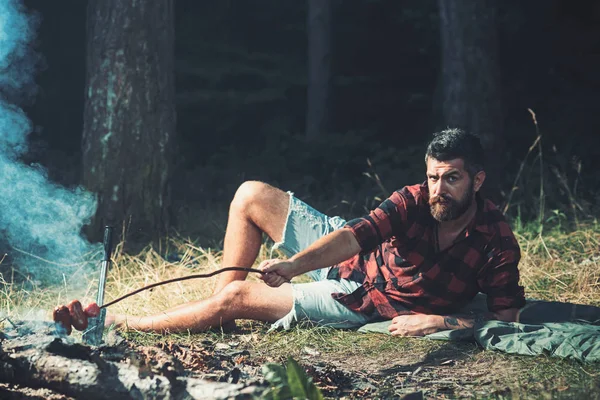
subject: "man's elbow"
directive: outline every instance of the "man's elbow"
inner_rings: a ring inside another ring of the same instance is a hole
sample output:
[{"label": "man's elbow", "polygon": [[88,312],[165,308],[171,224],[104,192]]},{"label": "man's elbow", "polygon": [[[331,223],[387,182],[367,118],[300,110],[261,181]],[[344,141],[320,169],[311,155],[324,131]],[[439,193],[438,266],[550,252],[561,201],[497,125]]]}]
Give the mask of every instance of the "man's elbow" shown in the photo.
[{"label": "man's elbow", "polygon": [[518,308],[510,308],[512,309],[508,309],[497,311],[494,313],[495,319],[505,322],[518,322],[519,310]]}]

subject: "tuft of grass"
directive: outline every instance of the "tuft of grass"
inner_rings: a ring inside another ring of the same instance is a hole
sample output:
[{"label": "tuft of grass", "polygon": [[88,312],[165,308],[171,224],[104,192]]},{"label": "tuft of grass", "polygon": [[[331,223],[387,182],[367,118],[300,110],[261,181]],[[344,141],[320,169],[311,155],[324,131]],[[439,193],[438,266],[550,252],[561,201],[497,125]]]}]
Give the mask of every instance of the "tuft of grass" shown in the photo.
[{"label": "tuft of grass", "polygon": [[9,271],[10,275],[0,274],[0,317],[5,316],[23,320],[36,319],[45,319],[50,318],[52,308],[59,304],[65,304],[72,299],[70,295],[72,291],[65,281],[63,285],[48,287],[44,287],[42,283],[27,277],[22,277],[15,279],[19,272],[12,267]]},{"label": "tuft of grass", "polygon": [[[221,268],[222,251],[202,247],[188,239],[169,239],[167,247],[161,251],[149,246],[137,255],[130,255],[122,253],[117,249],[107,280],[105,298],[106,302],[144,286],[160,281],[194,274],[207,273]],[[219,275],[210,278],[189,280],[161,286],[140,293],[111,306],[111,312],[135,315],[141,315],[160,312],[180,304],[205,298],[210,296],[219,277]],[[263,245],[257,261],[267,258],[267,246]],[[250,273],[248,279],[253,280],[258,279]],[[98,283],[93,281],[92,286]]]},{"label": "tuft of grass", "polygon": [[571,232],[552,230],[543,235],[537,234],[529,230],[515,231],[521,249],[522,256],[519,266],[521,274],[521,283],[525,288],[527,297],[548,300],[552,300],[600,306],[600,226],[595,221],[588,224],[581,224],[579,229]]}]

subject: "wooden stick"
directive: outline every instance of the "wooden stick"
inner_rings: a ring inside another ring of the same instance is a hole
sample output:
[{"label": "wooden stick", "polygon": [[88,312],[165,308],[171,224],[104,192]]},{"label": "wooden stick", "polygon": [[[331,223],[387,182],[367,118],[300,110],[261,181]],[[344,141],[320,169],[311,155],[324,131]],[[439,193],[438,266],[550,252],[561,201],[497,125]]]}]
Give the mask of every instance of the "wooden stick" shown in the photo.
[{"label": "wooden stick", "polygon": [[175,278],[167,280],[154,283],[144,287],[140,288],[107,303],[101,306],[100,308],[105,308],[121,301],[140,292],[162,285],[174,282],[182,281],[191,279],[202,278],[206,278],[211,277],[218,274],[229,271],[243,271],[257,273],[262,274],[266,273],[257,269],[242,267],[227,267],[205,274],[195,274],[187,276]]}]

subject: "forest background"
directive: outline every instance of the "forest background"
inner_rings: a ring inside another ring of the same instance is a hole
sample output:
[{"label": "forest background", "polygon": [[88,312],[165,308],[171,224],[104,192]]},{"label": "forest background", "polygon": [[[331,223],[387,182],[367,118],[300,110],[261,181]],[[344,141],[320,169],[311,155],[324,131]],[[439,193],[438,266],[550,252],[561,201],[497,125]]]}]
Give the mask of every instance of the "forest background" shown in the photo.
[{"label": "forest background", "polygon": [[[597,217],[600,197],[599,153],[600,107],[600,6],[594,0],[573,2],[564,0],[498,1],[318,0],[301,2],[261,1],[158,1],[141,12],[127,2],[24,0],[25,7],[38,18],[37,37],[30,45],[40,55],[35,78],[37,93],[22,104],[33,125],[23,163],[42,166],[51,181],[71,189],[83,185],[98,197],[98,209],[86,234],[98,241],[104,224],[126,225],[132,244],[176,233],[218,248],[225,226],[227,209],[237,187],[245,180],[258,179],[291,191],[327,213],[350,217],[362,215],[400,186],[424,181],[423,148],[433,132],[451,125],[481,134],[487,149],[494,198],[513,221],[543,223],[552,220],[568,227]],[[131,103],[145,101],[132,95],[127,106],[111,104],[110,76],[123,80],[132,93],[156,93],[155,99],[136,109]],[[106,137],[108,120],[113,124],[110,141]],[[102,139],[108,140],[108,155],[103,154]],[[160,142],[168,149],[160,153],[155,145]],[[113,186],[123,191],[117,196],[111,195]],[[146,118],[150,114],[161,114],[159,119]],[[155,48],[146,54],[139,48]]]},{"label": "forest background", "polygon": [[[228,205],[240,183],[255,178],[291,191],[323,212],[348,218],[363,215],[396,189],[425,180],[424,150],[433,132],[452,126],[479,133],[486,149],[487,190],[509,218],[521,247],[520,277],[529,297],[600,306],[599,282],[600,142],[600,2],[593,0],[314,0],[298,1],[260,0],[1,0],[0,5],[0,322],[6,326],[19,319],[48,320],[50,308],[77,298],[86,304],[96,298],[103,225],[115,226],[115,251],[106,286],[106,299],[114,299],[150,283],[219,269]],[[471,343],[439,343],[315,328],[263,335],[269,326],[246,321],[237,332],[158,336],[126,334],[131,343],[185,346],[249,342],[254,366],[291,356],[305,361],[306,348],[322,351],[317,359],[335,367],[319,381],[328,396],[389,397],[419,391],[429,396],[515,398],[596,398],[600,392],[597,363],[590,366],[549,356],[519,357],[481,350]],[[113,312],[137,315],[157,313],[188,300],[208,297],[214,285],[215,278],[147,290],[112,307]],[[213,350],[187,346],[206,364],[192,370],[213,374]],[[362,376],[375,377],[369,387],[348,383]],[[269,243],[261,248],[258,261],[269,257]],[[390,366],[389,353],[400,354]]]}]

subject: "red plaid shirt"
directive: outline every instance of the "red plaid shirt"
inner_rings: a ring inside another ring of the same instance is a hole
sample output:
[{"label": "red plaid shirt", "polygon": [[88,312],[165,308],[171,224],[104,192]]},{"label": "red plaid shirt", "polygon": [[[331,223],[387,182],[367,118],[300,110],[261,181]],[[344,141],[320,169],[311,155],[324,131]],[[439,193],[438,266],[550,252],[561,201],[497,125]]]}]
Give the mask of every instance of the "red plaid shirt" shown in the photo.
[{"label": "red plaid shirt", "polygon": [[395,192],[368,216],[349,221],[345,228],[352,231],[360,244],[362,251],[356,256],[331,269],[327,278],[334,279],[344,278],[364,283],[361,288],[350,294],[334,293],[333,297],[352,310],[377,318],[386,319],[409,312],[436,314],[452,314],[471,301],[478,292],[487,294],[488,309],[493,312],[510,308],[521,308],[525,303],[523,286],[519,286],[519,272],[517,267],[520,257],[520,250],[516,240],[502,213],[489,201],[476,196],[478,208],[474,220],[449,248],[438,252],[434,238],[434,230],[437,223],[430,214],[428,189],[426,184],[405,187]]}]

